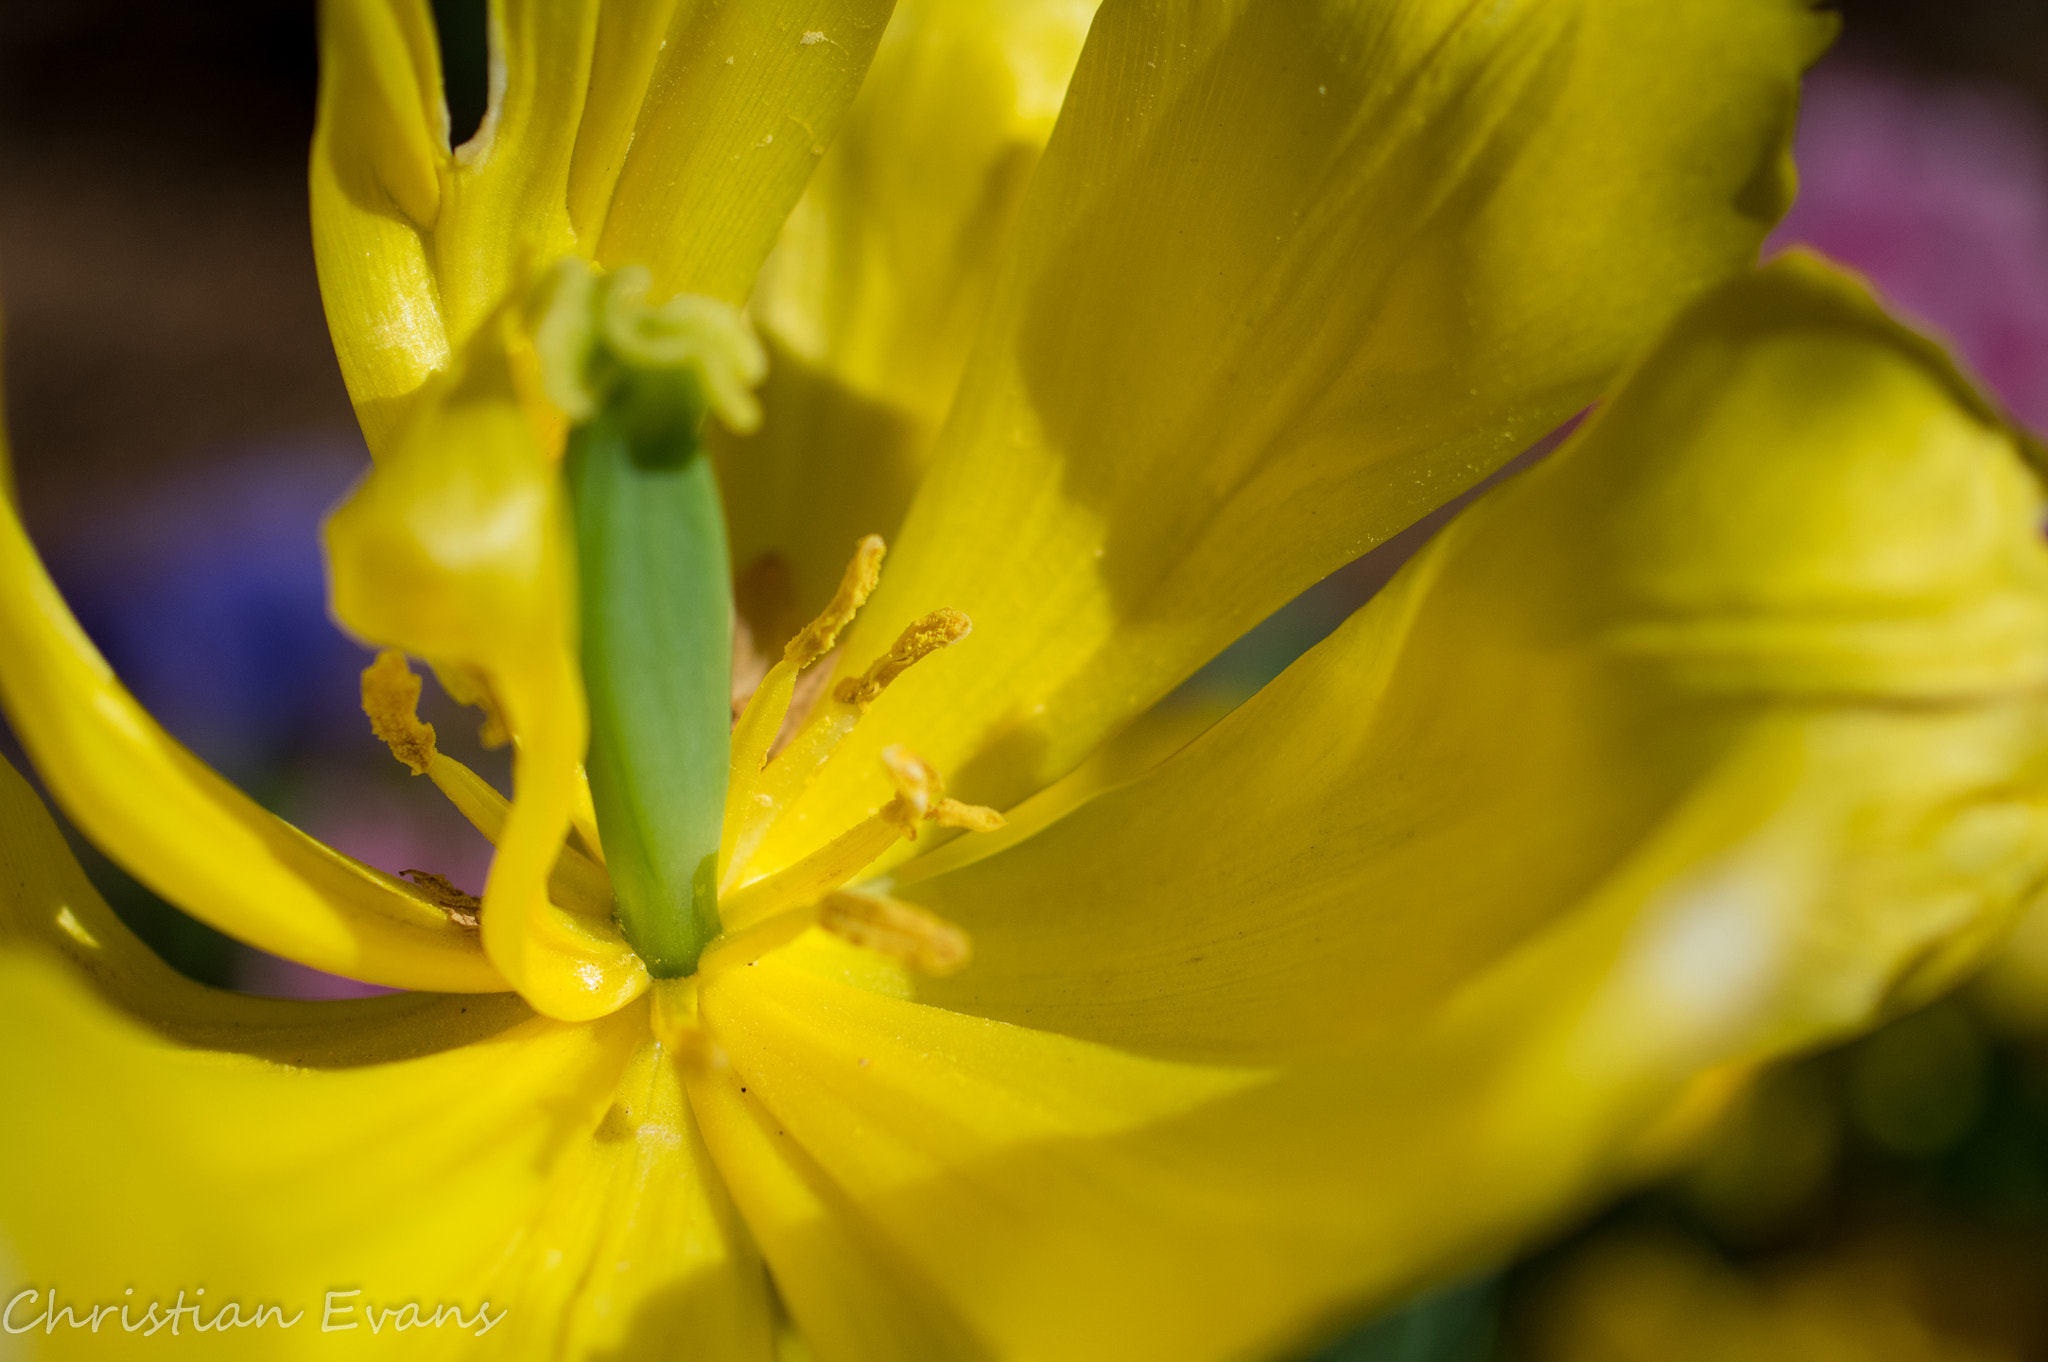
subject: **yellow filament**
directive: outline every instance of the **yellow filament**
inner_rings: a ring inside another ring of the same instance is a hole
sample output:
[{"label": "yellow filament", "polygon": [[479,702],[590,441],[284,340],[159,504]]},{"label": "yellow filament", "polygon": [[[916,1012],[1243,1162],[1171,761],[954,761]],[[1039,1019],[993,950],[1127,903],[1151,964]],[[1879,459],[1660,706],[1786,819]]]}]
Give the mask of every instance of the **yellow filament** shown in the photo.
[{"label": "yellow filament", "polygon": [[781,912],[745,928],[724,933],[706,950],[700,961],[700,975],[750,963],[791,942],[817,923],[818,912],[816,904],[795,910]]},{"label": "yellow filament", "polygon": [[[822,613],[785,645],[782,659],[770,668],[746,705],[733,731],[720,863],[722,876],[731,868],[742,830],[751,824],[747,816],[770,749],[786,719],[798,674],[829,652],[877,584],[886,547],[880,535],[868,535],[860,541],[833,598]],[[748,845],[748,855],[758,843],[758,834]]]},{"label": "yellow filament", "polygon": [[963,930],[917,907],[877,892],[840,890],[828,895],[819,906],[818,925],[824,930],[856,946],[899,960],[923,973],[941,975],[955,972],[967,963],[971,954],[970,942]]},{"label": "yellow filament", "polygon": [[904,836],[904,819],[897,799],[794,863],[721,897],[719,908],[721,921],[729,932],[741,930],[793,908],[817,902],[821,896],[843,884]]},{"label": "yellow filament", "polygon": [[884,750],[882,758],[897,792],[894,798],[861,822],[794,863],[721,897],[720,916],[728,931],[742,930],[797,908],[814,904],[847,882],[900,838],[914,839],[919,821],[938,821],[943,826],[988,830],[1002,826],[1003,818],[997,811],[945,798],[943,782],[935,768],[901,744]]},{"label": "yellow filament", "polygon": [[[729,784],[722,855],[721,889],[732,887],[783,809],[787,808],[887,685],[920,660],[968,635],[972,622],[963,612],[941,609],[916,620],[901,633],[893,646],[860,676],[842,681],[828,702],[789,746],[743,784],[736,778]],[[735,733],[735,761],[740,749]]]},{"label": "yellow filament", "polygon": [[[391,747],[394,755],[417,774],[426,774],[464,817],[493,845],[499,841],[511,808],[508,799],[465,764],[436,750],[434,728],[416,718],[416,707],[421,688],[420,678],[411,672],[402,654],[392,649],[381,654],[362,675],[363,703],[375,733]],[[607,918],[612,914],[613,898],[608,876],[602,866],[572,845],[565,844],[550,876],[549,897],[571,912]]]}]

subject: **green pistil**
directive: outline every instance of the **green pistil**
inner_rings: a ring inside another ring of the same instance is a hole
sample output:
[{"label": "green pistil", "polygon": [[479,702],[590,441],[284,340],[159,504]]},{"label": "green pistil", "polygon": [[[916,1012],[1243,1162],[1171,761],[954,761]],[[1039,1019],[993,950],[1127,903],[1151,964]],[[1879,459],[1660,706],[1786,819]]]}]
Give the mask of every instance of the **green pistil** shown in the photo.
[{"label": "green pistil", "polygon": [[759,346],[730,307],[691,296],[648,308],[645,272],[622,270],[602,281],[571,265],[560,275],[535,335],[549,392],[573,419],[566,468],[575,505],[582,618],[582,656],[591,727],[588,773],[621,927],[655,978],[691,975],[704,947],[717,935],[716,868],[729,756],[733,594],[718,484],[701,439],[705,417],[715,411],[728,426],[749,428],[759,419],[750,390],[764,368]]}]

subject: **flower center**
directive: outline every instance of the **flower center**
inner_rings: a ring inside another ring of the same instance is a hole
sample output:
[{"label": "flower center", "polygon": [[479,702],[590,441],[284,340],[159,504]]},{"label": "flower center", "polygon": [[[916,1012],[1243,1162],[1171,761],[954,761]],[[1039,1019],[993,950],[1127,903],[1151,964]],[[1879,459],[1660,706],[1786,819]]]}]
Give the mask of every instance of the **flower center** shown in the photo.
[{"label": "flower center", "polygon": [[[976,831],[1001,826],[999,813],[947,798],[938,772],[900,745],[882,753],[896,795],[884,805],[792,864],[750,876],[750,865],[767,834],[889,683],[923,658],[965,637],[972,625],[963,613],[941,609],[914,622],[864,671],[819,697],[785,748],[770,755],[804,671],[829,654],[878,581],[884,545],[876,535],[862,541],[828,607],[788,643],[735,720],[732,710],[734,608],[722,505],[701,432],[708,415],[744,432],[761,417],[751,392],[766,363],[743,318],[723,303],[687,296],[648,306],[646,272],[628,268],[600,278],[575,261],[558,270],[534,333],[544,387],[572,423],[563,463],[576,514],[583,670],[590,714],[589,784],[594,820],[565,843],[549,885],[555,902],[574,911],[610,910],[657,984],[657,1008],[676,1037],[690,1032],[693,989],[661,985],[694,977],[709,948],[721,959],[755,958],[814,926],[923,970],[943,972],[965,964],[969,944],[957,929],[871,888],[848,888],[856,875],[923,822]],[[479,829],[496,840],[509,806],[485,781],[435,748],[433,729],[416,718],[419,682],[398,653],[385,653],[363,675],[364,704],[376,732],[415,773],[427,774]],[[479,906],[437,877],[418,872],[425,887],[457,919],[474,924]]]},{"label": "flower center", "polygon": [[736,311],[713,300],[685,295],[658,306],[647,304],[648,273],[629,266],[601,279],[575,261],[558,269],[535,335],[545,387],[572,422],[564,464],[575,507],[583,670],[590,717],[589,780],[622,930],[656,979],[693,974],[703,948],[719,931],[716,866],[729,750],[732,594],[725,529],[717,482],[700,437],[711,412],[738,430],[757,426],[760,412],[749,389],[765,372],[765,355]]}]

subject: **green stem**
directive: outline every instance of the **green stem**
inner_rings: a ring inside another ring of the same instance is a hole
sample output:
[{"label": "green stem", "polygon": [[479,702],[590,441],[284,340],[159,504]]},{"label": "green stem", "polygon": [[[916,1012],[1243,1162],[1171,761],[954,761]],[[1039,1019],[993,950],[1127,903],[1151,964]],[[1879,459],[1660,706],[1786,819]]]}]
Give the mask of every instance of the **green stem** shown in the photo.
[{"label": "green stem", "polygon": [[660,392],[644,391],[609,404],[571,435],[568,470],[576,508],[582,611],[582,652],[592,722],[588,772],[621,928],[656,979],[693,974],[702,950],[718,933],[716,867],[729,758],[732,596],[723,513],[711,461],[697,445],[698,408],[684,415]]}]

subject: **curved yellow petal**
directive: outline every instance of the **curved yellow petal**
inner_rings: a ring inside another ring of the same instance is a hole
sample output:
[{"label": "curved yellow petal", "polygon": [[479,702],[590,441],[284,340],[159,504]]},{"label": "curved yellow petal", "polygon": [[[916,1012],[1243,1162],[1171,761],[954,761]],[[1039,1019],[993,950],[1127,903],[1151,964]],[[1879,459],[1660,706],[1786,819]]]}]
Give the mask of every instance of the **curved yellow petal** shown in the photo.
[{"label": "curved yellow petal", "polygon": [[1830,901],[1847,948],[1872,952],[1866,968],[1903,968],[1906,945],[1976,950],[2048,855],[2041,678],[2048,677],[2048,554],[2037,530],[2044,496],[2008,434],[1930,347],[1884,318],[1854,284],[1793,258],[1691,312],[1593,422],[1551,460],[1485,498],[1329,642],[1171,761],[1010,850],[897,891],[964,927],[976,944],[972,971],[919,985],[920,996],[986,1015],[1165,1053],[1249,1057],[1334,1045],[1430,1009],[1472,972],[1573,911],[1713,789],[1725,788],[1725,816],[1787,846],[1777,888]]},{"label": "curved yellow petal", "polygon": [[1104,6],[1021,214],[985,332],[880,590],[842,651],[842,668],[859,668],[909,619],[944,605],[975,619],[975,639],[892,689],[769,849],[770,864],[872,797],[876,748],[905,741],[949,775],[964,798],[1004,808],[1062,771],[1231,639],[1311,582],[1451,496],[1587,403],[1621,360],[1702,288],[1745,266],[1791,190],[1786,146],[1799,74],[1833,29],[1802,0],[1585,0],[1472,5],[1450,0],[1302,7],[1136,0]]},{"label": "curved yellow petal", "polygon": [[[1211,907],[1200,946],[1183,937],[1122,958],[1136,986],[1071,955],[1072,989],[1042,980],[1025,1021],[1081,1033],[1061,1035],[888,996],[905,983],[802,945],[708,979],[703,1004],[741,1095],[698,1099],[712,1149],[739,1166],[731,1183],[800,1326],[818,1338],[849,1336],[846,1355],[885,1357],[905,1338],[965,1339],[940,1355],[1059,1359],[1200,1359],[1276,1355],[1471,1262],[1511,1251],[1575,1206],[1642,1171],[1646,1145],[1718,1075],[1838,1037],[1957,978],[2048,869],[2048,704],[2032,698],[1941,711],[1853,705],[1818,716],[1784,703],[1742,724],[1742,736],[1588,888],[1561,909],[1515,901],[1530,848],[1468,841],[1462,855],[1494,868],[1495,921],[1441,904],[1479,938],[1456,969],[1415,939],[1438,884],[1459,891],[1465,868],[1448,859],[1402,903],[1352,896],[1291,943],[1296,953],[1339,952],[1341,968],[1375,964],[1354,940],[1370,935],[1393,961],[1337,981],[1268,947],[1300,878],[1270,873],[1232,921]],[[1249,957],[1236,968],[1200,972],[1163,956],[1199,948]],[[1158,892],[1182,896],[1207,863],[1185,839],[1171,850],[1200,864]],[[1129,905],[1090,894],[1081,907],[1108,918]],[[1117,995],[1077,1026],[1090,987]],[[1313,989],[1313,1007],[1294,1009],[1284,987]],[[1398,966],[1411,957],[1430,987],[1410,986]],[[1274,1044],[1275,1017],[1305,1033]],[[1042,925],[1075,941],[1069,914]]]},{"label": "curved yellow petal", "polygon": [[655,296],[689,292],[741,303],[810,175],[838,131],[887,24],[895,0],[795,0],[777,5],[678,4],[649,75],[639,117],[622,157],[593,255],[605,267],[642,263],[653,272]]},{"label": "curved yellow petal", "polygon": [[[123,688],[74,620],[33,549],[11,496],[0,496],[0,694],[9,720],[54,795],[81,830],[139,880],[192,915],[250,944],[323,970],[393,987],[459,992],[494,992],[508,985],[479,947],[476,937],[402,881],[336,852],[260,807],[171,738]],[[5,437],[0,435],[0,481],[6,478]]]},{"label": "curved yellow petal", "polygon": [[169,968],[123,924],[93,889],[37,795],[13,768],[0,760],[0,957],[45,967],[93,991],[96,1004],[177,1043],[317,1066],[351,1065],[393,1050],[417,1052],[465,1042],[528,1016],[527,1008],[509,991],[486,996],[402,993],[340,1003],[307,1003],[248,997],[198,985]]},{"label": "curved yellow petal", "polygon": [[[1075,1204],[1071,1177],[1045,1177],[1029,1152],[1042,1143],[1104,1139],[1179,1115],[1258,1083],[1258,1072],[1170,1063],[890,999],[829,977],[845,967],[832,946],[802,945],[704,978],[702,1014],[730,1061],[730,1071],[693,1078],[691,1089],[706,1134],[800,1330],[823,1357],[1069,1358],[1221,1355],[1207,1347],[1179,1354],[1140,1341],[1161,1331],[1146,1295],[1181,1265],[1151,1242],[1133,1257],[1132,1226],[1095,1240],[1106,1221]],[[902,1231],[901,1214],[930,1215],[936,1183],[964,1275],[930,1262],[930,1243]],[[1078,1316],[1072,1303],[1126,1294],[1139,1308],[1120,1319]],[[984,1182],[978,1168],[1015,1154],[1006,1186]],[[1112,1197],[1132,1170],[1119,1168],[1101,1191]],[[1042,1257],[1049,1236],[1060,1241],[1057,1261]],[[1185,1225],[1172,1216],[1159,1237]]]},{"label": "curved yellow petal", "polygon": [[[535,1017],[518,998],[401,994],[338,1003],[258,999],[208,989],[172,973],[100,901],[27,784],[0,762],[0,1080],[10,1095],[10,1118],[0,1125],[0,1160],[36,1175],[0,1179],[0,1243],[10,1264],[9,1298],[31,1289],[8,1323],[42,1317],[56,1289],[55,1328],[34,1333],[38,1357],[98,1356],[132,1334],[163,1333],[179,1297],[206,1307],[175,1325],[179,1337],[237,1303],[228,1328],[202,1346],[207,1357],[285,1359],[351,1350],[454,1357],[661,1357],[675,1336],[690,1336],[705,1358],[768,1360],[773,1322],[764,1273],[699,1142],[674,1064],[651,1040],[644,1007],[595,1024],[568,1026]],[[100,1333],[70,1323],[105,1304]],[[282,1308],[258,1327],[245,1322],[269,1304]],[[461,1328],[440,1306],[461,1307]]]},{"label": "curved yellow petal", "polygon": [[[1130,1362],[1293,1355],[1322,1335],[1443,1275],[1516,1249],[1574,1207],[1640,1171],[1643,1142],[1720,1072],[1839,1034],[1898,993],[1901,972],[1969,911],[1980,868],[1914,883],[1915,903],[1853,885],[1904,868],[1897,844],[1855,846],[1862,809],[1841,798],[1849,763],[1802,773],[1809,738],[1795,722],[1761,739],[1578,909],[1498,956],[1427,1010],[1269,1071],[1176,1062],[912,1003],[844,982],[841,962],[788,952],[707,982],[703,1003],[742,1094],[704,1124],[714,1151],[750,1151],[732,1186],[799,1325],[816,1338],[850,1338],[846,1356],[884,1358],[901,1338],[965,1339],[937,1355]],[[1902,761],[1880,779],[1918,786],[1922,775]],[[1869,747],[1837,735],[1836,756],[1868,756]],[[1747,803],[1762,794],[1773,806],[1761,826]],[[2015,889],[2041,867],[2007,864]],[[867,1274],[885,1271],[888,1293],[868,1293]]]},{"label": "curved yellow petal", "polygon": [[[501,1017],[462,1044],[418,1052],[419,1028],[397,1028],[379,1051],[332,1064],[176,1046],[114,1017],[53,968],[0,958],[0,1014],[11,1040],[0,1069],[20,1115],[0,1131],[0,1149],[13,1167],[46,1170],[0,1186],[0,1228],[22,1287],[43,1295],[18,1307],[12,1323],[26,1323],[56,1290],[56,1329],[36,1339],[40,1357],[99,1357],[129,1323],[161,1332],[172,1308],[201,1304],[178,1328],[241,1322],[202,1344],[206,1357],[276,1359],[388,1352],[454,1358],[659,1358],[688,1337],[695,1357],[770,1362],[774,1320],[766,1277],[704,1153],[672,1062],[653,1042],[640,1009],[590,1026]],[[106,1304],[101,1337],[70,1323]],[[332,1024],[297,1018],[315,1042]],[[255,1328],[248,1321],[271,1305],[280,1311]]]},{"label": "curved yellow petal", "polygon": [[[422,387],[515,291],[575,245],[565,189],[591,71],[599,7],[542,0],[498,0],[491,6],[492,86],[490,107],[474,138],[451,152],[432,22],[423,0],[340,0],[321,8],[322,92],[311,167],[315,255],[336,350],[372,451],[380,453],[395,439]],[[407,193],[390,186],[416,182],[422,187]]]},{"label": "curved yellow petal", "polygon": [[436,380],[380,463],[329,521],[326,532],[334,612],[348,627],[373,643],[402,649],[481,680],[516,743],[514,798],[501,831],[483,901],[482,941],[492,960],[535,1009],[564,1020],[595,1018],[624,1005],[648,986],[644,968],[613,924],[566,911],[549,900],[548,881],[572,823],[587,736],[584,696],[575,664],[574,558],[561,480],[521,404],[506,350],[509,321],[480,333],[459,367]]},{"label": "curved yellow petal", "polygon": [[635,0],[606,4],[549,0],[495,0],[491,7],[492,86],[489,110],[472,140],[451,151],[432,24],[424,0],[337,0],[321,8],[322,89],[311,171],[316,261],[337,353],[372,450],[381,453],[396,436],[423,386],[509,298],[566,254],[653,267],[657,296],[701,291],[739,302],[853,95],[889,9],[889,0],[827,0],[786,8]]},{"label": "curved yellow petal", "polygon": [[309,180],[316,266],[334,343],[352,401],[373,451],[386,446],[413,393],[449,359],[450,343],[428,236],[440,215],[450,156],[438,50],[427,0],[336,0],[320,7],[321,85]]},{"label": "curved yellow petal", "polygon": [[735,563],[742,569],[773,553],[791,568],[792,618],[804,619],[829,598],[847,547],[867,532],[893,538],[950,403],[984,312],[1018,203],[1052,126],[1097,0],[906,0],[898,5],[844,128],[812,177],[757,281],[750,309],[775,356],[761,398],[766,420],[754,436],[715,438]]},{"label": "curved yellow petal", "polygon": [[[1715,293],[1686,315],[1573,442],[1468,510],[1380,599],[1256,698],[1150,773],[984,861],[894,889],[969,930],[975,963],[952,979],[921,980],[804,942],[706,980],[702,1008],[779,1164],[734,1181],[777,1273],[824,1276],[788,1299],[807,1329],[875,1330],[845,1306],[858,1282],[823,1246],[864,1243],[911,1280],[891,1297],[898,1330],[947,1325],[986,1355],[1077,1360],[1270,1356],[1445,1273],[1505,1251],[1656,1159],[1673,1122],[1730,1073],[1838,1038],[1927,999],[1981,961],[2048,874],[2048,500],[2022,446],[1933,347],[1887,320],[1856,284],[1797,257]],[[720,1116],[708,1139],[743,1146],[746,1126]]]}]

